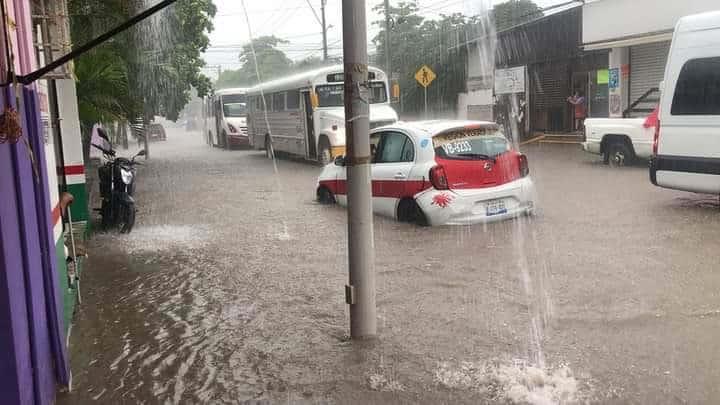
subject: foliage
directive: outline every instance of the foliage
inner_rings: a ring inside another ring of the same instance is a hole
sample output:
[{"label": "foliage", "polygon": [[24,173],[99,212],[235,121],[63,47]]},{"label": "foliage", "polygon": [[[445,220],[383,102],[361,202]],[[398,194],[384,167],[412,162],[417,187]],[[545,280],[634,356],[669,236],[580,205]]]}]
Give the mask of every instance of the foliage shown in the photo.
[{"label": "foliage", "polygon": [[497,32],[532,20],[541,17],[543,14],[542,10],[532,0],[508,0],[508,1],[495,5],[492,12]]},{"label": "foliage", "polygon": [[[390,49],[392,71],[398,75],[398,80],[401,90],[401,110],[406,113],[417,114],[424,110],[424,89],[415,81],[414,74],[423,65],[427,65],[437,73],[437,78],[428,88],[429,109],[436,111],[447,111],[455,108],[458,93],[465,92],[466,48],[458,45],[473,35],[468,33],[473,29],[473,19],[460,14],[443,15],[437,20],[426,19],[418,14],[419,8],[415,1],[404,1],[390,7],[391,28]],[[385,19],[374,23],[382,29],[373,40],[377,47],[377,62],[384,68],[387,45],[385,41]],[[384,6],[381,4],[374,9],[384,15]]]},{"label": "foliage", "polygon": [[[95,50],[78,58],[75,62],[75,73],[78,84],[78,101],[80,108],[80,118],[86,130],[96,122],[112,120],[132,120],[142,116],[147,118],[156,115],[163,115],[169,119],[175,119],[189,100],[191,86],[196,88],[201,96],[211,90],[211,81],[199,72],[204,64],[200,54],[209,46],[208,32],[213,29],[212,22],[216,9],[211,0],[180,0],[160,13],[116,36]],[[75,46],[83,44],[145,10],[151,2],[146,0],[67,0],[70,14],[71,37]]]},{"label": "foliage", "polygon": [[[429,109],[433,111],[448,112],[455,109],[458,94],[466,91],[467,43],[471,40],[488,33],[489,17],[496,21],[498,31],[541,16],[543,12],[531,0],[511,0],[494,6],[490,15],[468,17],[458,13],[450,15],[441,15],[439,19],[426,19],[420,15],[417,1],[399,1],[395,6],[391,5],[389,11],[391,22],[390,41],[391,69],[397,75],[401,91],[401,112],[417,115],[424,110],[424,89],[415,81],[414,74],[423,65],[428,65],[437,74],[437,78],[428,88]],[[381,30],[373,40],[377,47],[376,64],[385,67],[387,45],[385,39],[385,17],[381,20],[374,22]],[[373,9],[384,16],[385,12],[384,5],[380,4]]]},{"label": "foliage", "polygon": [[[261,81],[266,81],[290,73],[303,71],[322,66],[326,63],[318,57],[310,57],[294,62],[287,57],[281,50],[277,49],[278,44],[287,43],[287,41],[274,37],[261,37],[252,41],[257,55],[258,69],[261,75]],[[239,70],[226,70],[221,73],[215,85],[217,89],[236,87],[248,87],[258,83],[255,65],[250,44],[245,44],[239,58],[243,64]]]},{"label": "foliage", "polygon": [[126,116],[125,105],[122,103],[129,103],[127,72],[124,64],[118,62],[117,56],[109,50],[103,49],[86,54],[79,60],[75,67],[75,74],[83,79],[77,82],[78,105],[81,124],[85,133],[89,133],[95,123],[117,121],[124,121]]}]

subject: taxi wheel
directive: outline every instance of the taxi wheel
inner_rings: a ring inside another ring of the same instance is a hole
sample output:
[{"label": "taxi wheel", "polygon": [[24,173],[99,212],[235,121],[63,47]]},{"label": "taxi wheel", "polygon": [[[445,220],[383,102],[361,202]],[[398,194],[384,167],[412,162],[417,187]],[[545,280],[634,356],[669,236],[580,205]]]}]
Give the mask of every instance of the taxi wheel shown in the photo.
[{"label": "taxi wheel", "polygon": [[335,199],[331,191],[326,187],[319,187],[317,190],[317,200],[320,204],[324,204],[327,205],[335,203]]},{"label": "taxi wheel", "polygon": [[422,210],[418,205],[414,199],[407,198],[400,201],[397,211],[397,217],[399,221],[403,222],[414,223],[421,226],[427,226],[428,224],[427,218]]}]

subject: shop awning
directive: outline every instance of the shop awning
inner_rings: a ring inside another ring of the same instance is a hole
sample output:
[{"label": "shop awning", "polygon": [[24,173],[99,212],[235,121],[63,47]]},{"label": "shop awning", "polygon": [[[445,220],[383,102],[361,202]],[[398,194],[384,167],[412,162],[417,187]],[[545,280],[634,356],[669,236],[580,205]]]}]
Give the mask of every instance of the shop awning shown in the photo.
[{"label": "shop awning", "polygon": [[631,46],[657,42],[667,41],[672,40],[673,30],[668,30],[652,33],[646,33],[628,36],[593,42],[583,44],[582,48],[587,51]]}]

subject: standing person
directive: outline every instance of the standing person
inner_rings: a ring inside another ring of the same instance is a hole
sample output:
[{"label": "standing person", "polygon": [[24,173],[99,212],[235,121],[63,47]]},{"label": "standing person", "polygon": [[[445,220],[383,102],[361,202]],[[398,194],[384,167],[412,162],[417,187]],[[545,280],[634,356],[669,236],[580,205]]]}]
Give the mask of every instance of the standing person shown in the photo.
[{"label": "standing person", "polygon": [[574,130],[579,131],[582,129],[584,120],[586,116],[585,98],[580,90],[576,90],[573,95],[567,98],[567,101],[574,106]]}]

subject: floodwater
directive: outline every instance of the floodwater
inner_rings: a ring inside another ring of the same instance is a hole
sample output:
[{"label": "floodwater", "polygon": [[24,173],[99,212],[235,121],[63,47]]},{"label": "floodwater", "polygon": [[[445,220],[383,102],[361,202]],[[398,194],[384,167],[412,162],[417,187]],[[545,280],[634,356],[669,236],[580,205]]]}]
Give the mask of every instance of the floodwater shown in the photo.
[{"label": "floodwater", "polygon": [[644,165],[614,171],[572,145],[531,145],[524,147],[538,191],[538,215],[484,226],[425,228],[381,218],[375,220],[378,322],[378,339],[365,342],[349,341],[344,289],[346,282],[346,210],[313,202],[318,166],[287,160],[278,161],[278,175],[262,152],[217,150],[204,145],[199,134],[169,129],[167,142],[152,144],[152,159],[139,171],[137,198],[140,210],[136,227],[131,235],[100,234],[93,239],[82,283],[84,300],[77,313],[70,340],[74,391],[59,398],[59,404],[106,403],[381,403],[475,404],[480,403],[716,403],[720,398],[720,277],[717,267],[720,215],[717,199],[651,187]]}]

